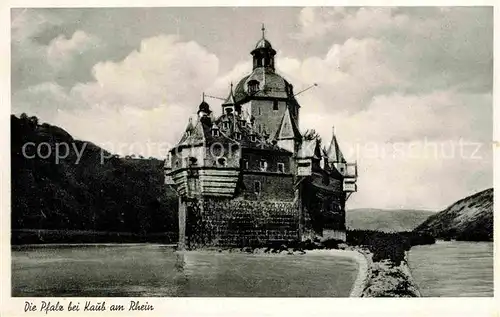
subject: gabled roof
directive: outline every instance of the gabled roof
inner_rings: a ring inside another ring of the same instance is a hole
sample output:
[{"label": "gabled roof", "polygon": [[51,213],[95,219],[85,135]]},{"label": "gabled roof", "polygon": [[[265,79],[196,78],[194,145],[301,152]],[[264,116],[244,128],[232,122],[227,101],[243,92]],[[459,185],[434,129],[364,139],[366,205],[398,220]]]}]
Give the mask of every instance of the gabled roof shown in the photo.
[{"label": "gabled roof", "polygon": [[183,144],[187,144],[191,145],[195,144],[202,143],[205,141],[205,135],[204,128],[202,123],[199,119],[196,124],[192,130],[190,134]]},{"label": "gabled roof", "polygon": [[292,117],[288,106],[282,118],[274,137],[275,140],[296,139],[300,139],[301,135],[299,130],[295,121]]},{"label": "gabled roof", "polygon": [[346,161],[342,153],[334,132],[334,129],[332,132],[332,139],[326,153],[328,158],[329,163],[330,162],[340,162],[345,163]]}]

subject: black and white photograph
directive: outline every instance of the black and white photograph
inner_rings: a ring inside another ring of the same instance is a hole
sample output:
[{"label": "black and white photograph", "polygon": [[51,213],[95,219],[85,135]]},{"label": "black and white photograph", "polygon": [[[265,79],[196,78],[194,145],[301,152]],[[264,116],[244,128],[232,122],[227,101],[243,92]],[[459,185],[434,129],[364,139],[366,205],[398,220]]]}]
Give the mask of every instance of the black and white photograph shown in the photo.
[{"label": "black and white photograph", "polygon": [[[309,6],[139,7],[20,7],[10,8],[10,167],[3,166],[9,206],[1,218],[10,224],[10,273],[10,285],[3,285],[12,298],[28,298],[16,312],[68,311],[68,303],[58,308],[57,298],[77,298],[80,312],[154,311],[153,297],[256,298],[337,298],[494,297],[493,212],[494,185],[493,88],[494,6]],[[134,298],[123,307],[109,302],[114,298]],[[43,308],[36,298],[55,298]]]}]

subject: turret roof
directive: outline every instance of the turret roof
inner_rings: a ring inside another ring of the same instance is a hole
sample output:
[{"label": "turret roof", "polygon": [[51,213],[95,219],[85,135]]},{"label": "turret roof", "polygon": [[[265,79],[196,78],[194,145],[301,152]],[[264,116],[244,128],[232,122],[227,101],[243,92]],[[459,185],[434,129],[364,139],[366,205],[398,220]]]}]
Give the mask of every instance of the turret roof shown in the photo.
[{"label": "turret roof", "polygon": [[328,160],[330,162],[340,162],[345,163],[346,161],[341,151],[333,128],[332,130],[332,138],[326,154],[327,154]]}]

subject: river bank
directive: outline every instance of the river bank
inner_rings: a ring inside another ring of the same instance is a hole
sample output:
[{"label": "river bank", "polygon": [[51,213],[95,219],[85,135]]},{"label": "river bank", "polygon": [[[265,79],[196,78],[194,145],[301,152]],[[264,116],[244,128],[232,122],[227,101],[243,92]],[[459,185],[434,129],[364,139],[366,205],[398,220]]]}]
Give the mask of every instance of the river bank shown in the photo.
[{"label": "river bank", "polygon": [[366,267],[365,272],[365,276],[355,297],[420,297],[421,295],[417,285],[411,273],[406,259],[397,264],[388,259],[377,261],[373,261],[374,255],[368,249],[360,247],[349,247],[348,249],[352,250],[363,257]]}]

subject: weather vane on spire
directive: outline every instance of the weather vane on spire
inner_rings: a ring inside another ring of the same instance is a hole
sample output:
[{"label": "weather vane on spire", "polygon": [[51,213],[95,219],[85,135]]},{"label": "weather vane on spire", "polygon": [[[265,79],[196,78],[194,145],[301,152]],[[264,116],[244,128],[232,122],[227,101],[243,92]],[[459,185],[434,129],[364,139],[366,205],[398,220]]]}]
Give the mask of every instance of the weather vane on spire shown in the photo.
[{"label": "weather vane on spire", "polygon": [[262,28],[261,26],[262,33],[262,37],[265,38],[265,27],[263,22],[262,24]]}]

